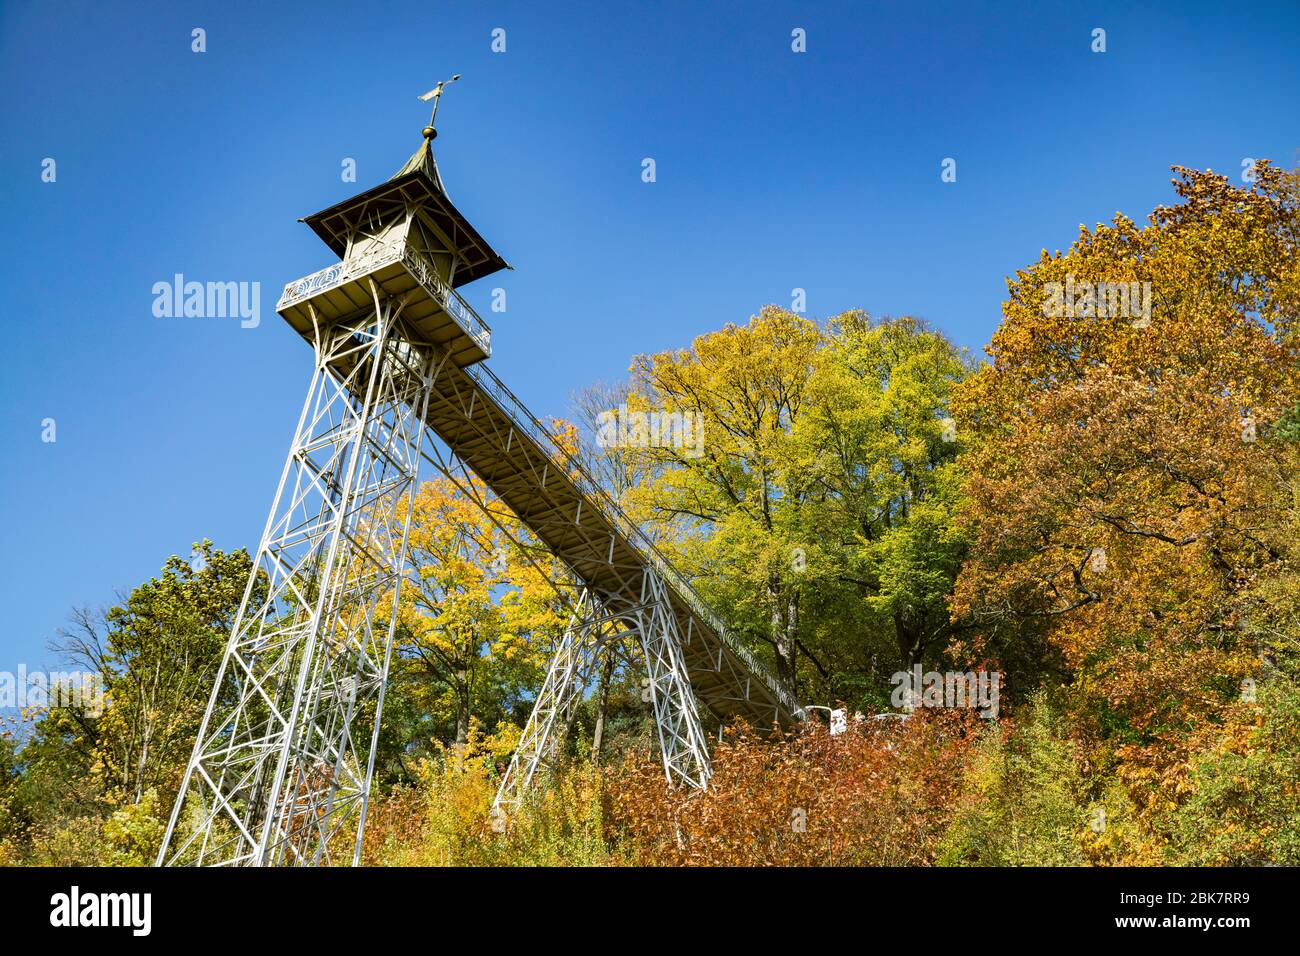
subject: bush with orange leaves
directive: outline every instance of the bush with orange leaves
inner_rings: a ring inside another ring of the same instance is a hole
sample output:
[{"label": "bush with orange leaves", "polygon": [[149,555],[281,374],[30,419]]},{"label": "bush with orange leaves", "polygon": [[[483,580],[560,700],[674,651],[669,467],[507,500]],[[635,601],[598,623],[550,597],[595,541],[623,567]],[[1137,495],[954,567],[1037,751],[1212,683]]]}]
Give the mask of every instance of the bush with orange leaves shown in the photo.
[{"label": "bush with orange leaves", "polygon": [[713,750],[713,774],[707,791],[667,790],[658,758],[650,754],[637,755],[610,771],[605,817],[609,840],[630,849],[634,862],[646,865],[930,865],[959,797],[962,778],[984,722],[970,712],[921,711],[904,721],[864,721],[833,737],[824,726],[813,724],[800,732],[763,737],[745,728],[735,730]]}]

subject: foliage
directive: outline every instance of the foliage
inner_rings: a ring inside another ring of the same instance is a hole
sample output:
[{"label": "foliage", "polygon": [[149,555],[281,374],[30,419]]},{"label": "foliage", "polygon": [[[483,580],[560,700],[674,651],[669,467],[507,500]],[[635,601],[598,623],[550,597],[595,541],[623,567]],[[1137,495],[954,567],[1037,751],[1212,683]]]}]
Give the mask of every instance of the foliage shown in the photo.
[{"label": "foliage", "polygon": [[1215,742],[1192,758],[1186,799],[1171,813],[1168,862],[1178,865],[1300,865],[1300,685],[1280,680],[1260,686],[1258,706],[1244,706]]},{"label": "foliage", "polygon": [[952,629],[946,602],[966,545],[954,517],[958,486],[953,464],[959,445],[948,432],[947,405],[950,388],[968,373],[967,359],[946,339],[914,318],[874,321],[863,312],[847,312],[823,325],[770,306],[745,324],[698,337],[690,348],[640,357],[634,362],[630,409],[698,415],[704,429],[699,447],[648,446],[631,456],[647,477],[624,497],[638,515],[656,521],[668,536],[666,546],[750,641],[769,650],[778,678],[807,698],[852,700],[868,707],[888,674],[938,653]]},{"label": "foliage", "polygon": [[[1149,826],[1187,793],[1185,775],[1195,743],[1227,720],[1245,679],[1257,679],[1267,645],[1253,619],[1289,626],[1266,606],[1279,581],[1294,580],[1297,448],[1272,427],[1300,398],[1296,307],[1300,294],[1295,251],[1300,214],[1295,177],[1263,164],[1258,180],[1244,189],[1215,174],[1178,169],[1179,206],[1157,208],[1144,227],[1118,215],[1112,225],[1085,229],[1067,253],[1043,256],[1010,281],[1003,322],[988,350],[994,361],[958,389],[953,403],[970,447],[964,458],[964,517],[973,531],[972,552],[955,589],[954,612],[979,624],[969,647],[1017,667],[1025,683],[1063,683],[1075,732],[1102,764],[1110,760]],[[1054,286],[1130,281],[1151,283],[1150,317],[1092,307],[1072,316],[1052,307]]]},{"label": "foliage", "polygon": [[1064,737],[1061,723],[1041,696],[1031,704],[1022,724],[993,725],[979,740],[955,818],[943,841],[938,860],[946,865],[1022,866],[1027,865],[1074,866],[1085,862],[1080,841],[1087,825],[1083,795],[1083,780],[1077,764],[1076,748]]},{"label": "foliage", "polygon": [[602,801],[603,778],[593,764],[578,765],[548,781],[541,781],[531,800],[509,817],[493,818],[492,803],[499,782],[496,767],[500,749],[474,725],[464,748],[437,748],[434,754],[421,760],[415,786],[394,788],[373,806],[363,849],[365,862],[377,865],[485,866],[490,865],[612,865],[620,859],[604,840]]},{"label": "foliage", "polygon": [[610,772],[610,827],[620,843],[633,845],[637,863],[660,865],[913,865],[930,863],[957,796],[978,720],[951,712],[919,713],[898,727],[895,723],[865,722],[836,737],[815,723],[798,733],[767,740],[743,728],[716,746],[709,789],[702,793],[666,789],[659,760],[647,753]]},{"label": "foliage", "polygon": [[[226,554],[204,541],[196,545],[190,561],[172,555],[159,576],[134,589],[123,604],[111,608],[103,619],[105,638],[102,645],[92,625],[83,617],[80,635],[64,635],[65,649],[74,645],[81,659],[101,672],[107,689],[108,707],[98,719],[70,712],[65,715],[83,726],[93,757],[91,771],[102,779],[106,798],[113,803],[140,802],[153,787],[173,795],[210,695],[216,669],[253,569],[247,552],[241,550]],[[264,578],[259,574],[253,586],[264,587]]]},{"label": "foliage", "polygon": [[409,699],[407,703],[458,743],[466,742],[472,717],[493,723],[512,717],[521,690],[538,686],[548,653],[561,634],[568,616],[553,587],[516,542],[529,540],[521,523],[495,502],[491,518],[474,502],[487,496],[486,485],[474,478],[466,495],[448,479],[442,478],[424,483],[417,492],[408,549],[418,574],[401,592],[394,686]]}]

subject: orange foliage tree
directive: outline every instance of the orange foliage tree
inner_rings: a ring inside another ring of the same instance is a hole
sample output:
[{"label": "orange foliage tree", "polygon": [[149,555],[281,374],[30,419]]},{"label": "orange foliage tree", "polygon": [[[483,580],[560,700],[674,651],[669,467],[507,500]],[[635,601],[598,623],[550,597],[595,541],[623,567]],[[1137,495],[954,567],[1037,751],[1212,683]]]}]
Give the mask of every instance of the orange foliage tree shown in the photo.
[{"label": "orange foliage tree", "polygon": [[1296,248],[1300,219],[1296,176],[1260,163],[1255,182],[1244,189],[1213,173],[1177,169],[1178,205],[1158,208],[1141,228],[1123,216],[1082,234],[1066,254],[1048,254],[1010,280],[1003,322],[988,350],[993,363],[959,388],[953,404],[970,451],[964,456],[966,519],[975,530],[973,552],[957,583],[953,611],[978,621],[981,651],[1058,667],[1072,686],[1086,733],[1109,743],[1144,810],[1176,801],[1191,740],[1223,722],[1237,704],[1242,680],[1259,670],[1261,644],[1250,622],[1251,596],[1275,577],[1295,572],[1288,529],[1295,520],[1296,446],[1279,426],[1300,401],[1300,367],[1295,324],[1300,293]]}]

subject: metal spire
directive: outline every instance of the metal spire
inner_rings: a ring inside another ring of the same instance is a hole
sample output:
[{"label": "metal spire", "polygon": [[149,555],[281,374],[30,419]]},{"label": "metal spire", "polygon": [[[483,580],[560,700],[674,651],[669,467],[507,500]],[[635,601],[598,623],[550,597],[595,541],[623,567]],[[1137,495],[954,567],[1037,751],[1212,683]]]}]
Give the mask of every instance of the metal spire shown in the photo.
[{"label": "metal spire", "polygon": [[461,74],[455,74],[448,80],[440,81],[433,89],[419,96],[420,101],[434,101],[428,125],[424,128],[423,133],[426,139],[430,140],[436,137],[435,120],[440,99],[445,87],[461,78]]}]

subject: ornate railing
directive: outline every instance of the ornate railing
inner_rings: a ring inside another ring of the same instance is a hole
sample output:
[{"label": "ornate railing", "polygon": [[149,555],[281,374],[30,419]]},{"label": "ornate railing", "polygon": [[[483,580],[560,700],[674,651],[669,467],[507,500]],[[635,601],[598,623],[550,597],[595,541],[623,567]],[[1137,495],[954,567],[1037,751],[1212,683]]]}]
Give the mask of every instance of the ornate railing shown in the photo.
[{"label": "ornate railing", "polygon": [[277,305],[277,311],[301,301],[376,271],[402,258],[402,247],[397,245],[381,245],[364,254],[338,262],[317,272],[288,283]]},{"label": "ornate railing", "polygon": [[277,311],[374,272],[396,262],[401,262],[431,298],[437,302],[489,356],[491,351],[491,332],[489,327],[452,287],[440,276],[426,256],[405,244],[380,246],[359,256],[347,259],[287,284],[277,305]]},{"label": "ornate railing", "polygon": [[422,254],[407,246],[404,250],[403,260],[408,270],[444,309],[475,341],[486,354],[490,355],[491,333],[490,328],[450,285],[442,279],[428,259]]},{"label": "ornate railing", "polygon": [[464,369],[491,396],[519,428],[533,439],[558,464],[566,468],[570,478],[604,515],[642,554],[643,558],[664,577],[695,614],[712,628],[729,650],[742,660],[753,675],[763,683],[792,715],[799,716],[803,711],[793,696],[771,676],[768,670],[751,651],[732,636],[718,614],[694,589],[690,583],[662,554],[647,534],[632,521],[577,457],[566,451],[555,437],[485,365],[480,364]]}]

